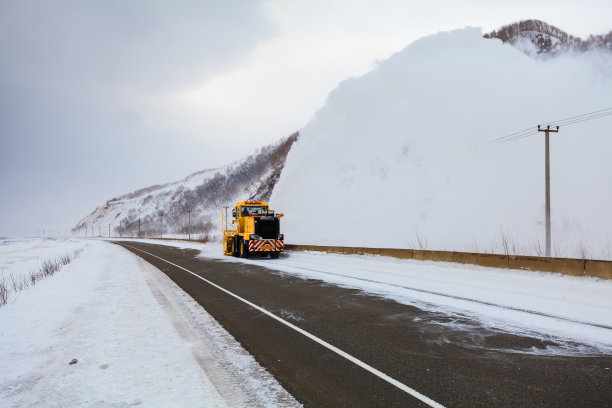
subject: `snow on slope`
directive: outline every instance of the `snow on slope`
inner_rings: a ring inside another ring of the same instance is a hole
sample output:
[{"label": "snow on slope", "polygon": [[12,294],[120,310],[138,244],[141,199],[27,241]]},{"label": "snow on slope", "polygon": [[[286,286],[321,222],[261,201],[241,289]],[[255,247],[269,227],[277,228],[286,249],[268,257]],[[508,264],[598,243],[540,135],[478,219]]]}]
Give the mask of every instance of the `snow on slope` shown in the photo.
[{"label": "snow on slope", "polygon": [[[270,200],[285,213],[283,230],[288,243],[351,245],[378,247],[424,247],[437,250],[502,251],[501,241],[508,240],[511,252],[537,254],[544,243],[544,142],[541,134],[515,142],[491,143],[493,139],[542,123],[612,106],[612,53],[590,51],[579,55],[569,54],[539,61],[496,39],[484,39],[480,28],[467,28],[421,38],[362,77],[347,80],[331,93],[325,105],[300,133],[300,140],[294,145]],[[612,175],[610,117],[566,127],[551,137],[551,184],[553,255],[564,256],[612,257],[611,179]]]},{"label": "snow on slope", "polygon": [[[102,406],[123,407],[139,405],[150,407],[239,407],[300,406],[220,325],[163,273],[124,249],[108,243],[92,241],[20,240],[0,242],[0,264],[5,275],[18,275],[23,269],[34,268],[44,259],[82,248],[82,254],[51,277],[11,297],[8,304],[0,308],[0,407],[76,406]],[[73,359],[77,359],[76,364],[68,364]]]},{"label": "snow on slope", "polygon": [[110,200],[104,205],[97,208],[78,223],[72,232],[82,236],[108,236],[110,226],[112,236],[137,236],[139,229],[139,219],[141,235],[149,237],[154,236],[182,235],[186,237],[189,232],[196,237],[201,237],[218,234],[220,230],[220,213],[224,206],[233,206],[235,202],[247,199],[268,200],[273,187],[276,182],[283,167],[287,153],[298,136],[297,133],[280,141],[276,144],[264,147],[251,156],[218,169],[211,169],[195,173],[182,180],[176,182],[148,187]]}]

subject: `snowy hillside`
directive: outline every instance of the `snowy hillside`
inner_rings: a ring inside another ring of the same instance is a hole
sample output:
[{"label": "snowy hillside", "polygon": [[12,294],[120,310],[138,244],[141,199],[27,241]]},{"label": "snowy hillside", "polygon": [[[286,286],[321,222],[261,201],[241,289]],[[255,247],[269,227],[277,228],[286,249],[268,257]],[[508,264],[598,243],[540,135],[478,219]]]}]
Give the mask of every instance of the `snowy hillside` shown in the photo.
[{"label": "snowy hillside", "polygon": [[[541,133],[515,141],[495,144],[494,139],[546,122],[612,107],[612,52],[594,47],[581,53],[561,53],[550,59],[534,58],[495,38],[484,38],[480,28],[467,28],[419,39],[362,77],[347,80],[331,93],[325,105],[300,132],[300,139],[293,147],[270,200],[285,213],[283,229],[288,243],[481,251],[542,254],[544,243],[544,139]],[[610,127],[612,116],[561,127],[560,133],[551,136],[552,243],[554,256],[612,257],[612,190],[610,183],[612,172]]]},{"label": "snowy hillside", "polygon": [[73,229],[73,233],[84,236],[101,235],[106,236],[110,227],[112,236],[134,236],[138,234],[140,220],[141,235],[146,237],[191,234],[197,237],[210,236],[220,231],[220,211],[225,206],[233,206],[236,201],[248,199],[267,200],[282,170],[287,153],[298,137],[297,133],[282,140],[277,144],[265,147],[243,160],[231,164],[223,168],[207,170],[195,173],[177,182],[145,188],[110,200],[104,205],[97,208],[87,216]]},{"label": "snowy hillside", "polygon": [[526,20],[507,25],[484,35],[485,38],[496,38],[509,43],[530,55],[546,57],[555,56],[561,53],[574,52],[579,53],[591,50],[605,50],[612,51],[612,31],[604,35],[592,35],[586,40],[571,35],[558,28],[538,20]]}]

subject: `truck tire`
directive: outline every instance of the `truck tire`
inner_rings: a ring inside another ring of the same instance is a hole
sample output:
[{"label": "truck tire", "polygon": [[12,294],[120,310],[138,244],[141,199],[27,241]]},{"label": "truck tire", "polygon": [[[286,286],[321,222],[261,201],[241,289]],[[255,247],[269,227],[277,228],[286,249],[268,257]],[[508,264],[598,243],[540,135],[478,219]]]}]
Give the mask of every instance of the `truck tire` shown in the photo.
[{"label": "truck tire", "polygon": [[249,256],[248,242],[241,240],[240,244],[240,257],[243,258],[248,258]]},{"label": "truck tire", "polygon": [[280,252],[271,252],[270,254],[270,258],[273,259],[278,259],[280,254],[278,253]]},{"label": "truck tire", "polygon": [[237,257],[239,256],[239,245],[240,241],[239,241],[238,237],[234,236],[233,238],[232,255],[232,256]]}]

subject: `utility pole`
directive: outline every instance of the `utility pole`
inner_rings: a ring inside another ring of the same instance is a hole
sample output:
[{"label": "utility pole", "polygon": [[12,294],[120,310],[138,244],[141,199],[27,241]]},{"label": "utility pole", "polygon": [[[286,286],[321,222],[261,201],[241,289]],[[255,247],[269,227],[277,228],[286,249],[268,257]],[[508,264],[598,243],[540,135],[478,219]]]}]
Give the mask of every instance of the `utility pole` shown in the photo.
[{"label": "utility pole", "polygon": [[160,213],[160,238],[163,238],[163,213]]},{"label": "utility pole", "polygon": [[190,237],[190,215],[192,210],[187,210],[188,214],[188,240],[192,239]]},{"label": "utility pole", "polygon": [[549,142],[549,133],[559,133],[559,126],[557,126],[555,130],[550,129],[550,126],[547,126],[546,129],[541,129],[539,124],[538,127],[538,132],[545,132],[545,202],[546,210],[545,208],[546,216],[546,256],[549,257],[551,256],[551,221],[550,198],[550,165]]},{"label": "utility pole", "polygon": [[110,222],[108,225],[108,236],[110,239]]},{"label": "utility pole", "polygon": [[224,223],[225,221],[224,229],[228,227],[228,223],[227,219],[228,215],[228,210],[229,206],[224,206],[225,210],[225,219]]},{"label": "utility pole", "polygon": [[101,237],[101,227],[99,224],[99,237]]},{"label": "utility pole", "polygon": [[138,237],[141,237],[141,219],[138,219]]}]

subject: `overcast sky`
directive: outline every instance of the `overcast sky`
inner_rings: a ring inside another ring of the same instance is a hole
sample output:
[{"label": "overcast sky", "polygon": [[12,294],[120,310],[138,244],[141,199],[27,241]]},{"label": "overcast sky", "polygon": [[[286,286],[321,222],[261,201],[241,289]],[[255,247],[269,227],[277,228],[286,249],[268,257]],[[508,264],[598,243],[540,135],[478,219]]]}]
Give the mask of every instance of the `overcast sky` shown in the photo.
[{"label": "overcast sky", "polygon": [[374,68],[377,60],[384,59],[420,37],[441,31],[472,26],[490,30],[521,19],[538,18],[577,36],[605,33],[612,29],[612,3],[608,1],[479,1],[335,0],[151,1],[1,0],[0,5],[0,236],[31,236],[40,230],[69,231],[80,219],[107,200],[142,187],[180,179],[195,171],[222,166],[302,128],[324,103],[327,96],[343,79],[360,75]]}]

